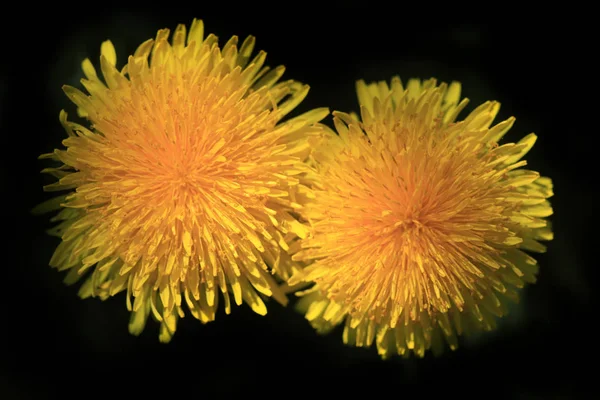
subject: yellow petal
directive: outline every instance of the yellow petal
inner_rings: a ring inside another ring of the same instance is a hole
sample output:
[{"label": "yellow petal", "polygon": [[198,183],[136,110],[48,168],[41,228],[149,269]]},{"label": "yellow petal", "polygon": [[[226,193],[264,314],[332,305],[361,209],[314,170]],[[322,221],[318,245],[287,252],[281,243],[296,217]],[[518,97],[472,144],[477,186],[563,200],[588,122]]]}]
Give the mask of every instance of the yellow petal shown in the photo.
[{"label": "yellow petal", "polygon": [[101,56],[105,57],[109,64],[113,66],[115,66],[117,57],[116,56],[116,52],[114,46],[110,40],[106,40],[108,41],[104,41],[101,45]]}]

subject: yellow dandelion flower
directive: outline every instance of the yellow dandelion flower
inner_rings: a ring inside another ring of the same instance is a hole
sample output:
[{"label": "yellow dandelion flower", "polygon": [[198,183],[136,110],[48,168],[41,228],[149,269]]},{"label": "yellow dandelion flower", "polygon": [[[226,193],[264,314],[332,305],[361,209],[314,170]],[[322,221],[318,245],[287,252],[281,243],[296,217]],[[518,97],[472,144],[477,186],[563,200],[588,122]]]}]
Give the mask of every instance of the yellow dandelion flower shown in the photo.
[{"label": "yellow dandelion flower", "polygon": [[424,356],[428,349],[442,350],[444,337],[453,350],[457,345],[457,335],[495,328],[495,317],[505,315],[507,300],[518,300],[518,289],[536,280],[537,262],[523,251],[543,252],[546,248],[538,241],[553,239],[546,217],[552,214],[552,208],[546,199],[552,195],[552,180],[522,167],[527,164],[522,158],[533,146],[537,136],[531,133],[517,143],[497,144],[514,123],[514,117],[490,127],[499,109],[498,102],[487,102],[479,106],[463,120],[457,121],[457,116],[467,103],[467,99],[460,100],[460,83],[439,84],[434,80],[410,80],[405,88],[398,77],[386,82],[369,84],[359,81],[357,87],[362,117],[336,112],[334,121],[338,136],[331,135],[327,149],[314,155],[314,198],[303,210],[313,230],[292,259],[311,263],[302,274],[295,274],[288,283],[316,282],[314,286],[303,293],[299,305],[306,313],[306,317],[318,331],[325,332],[345,321],[343,339],[346,344],[366,347],[375,342],[379,353],[384,358],[394,354]]},{"label": "yellow dandelion flower", "polygon": [[37,207],[36,212],[60,210],[52,220],[59,223],[49,232],[62,239],[49,263],[60,270],[70,270],[65,281],[70,284],[87,275],[79,293],[81,297],[98,296],[101,300],[127,290],[126,302],[131,314],[129,329],[132,334],[140,334],[150,313],[161,323],[160,340],[168,343],[176,329],[177,319],[184,316],[184,302],[193,316],[204,322],[213,321],[221,292],[226,313],[231,312],[231,295],[235,304],[247,303],[258,315],[267,313],[262,297],[271,296],[284,305],[287,300],[277,283],[277,278],[287,279],[296,268],[287,254],[288,242],[305,235],[307,229],[293,217],[306,190],[299,178],[305,168],[303,163],[319,133],[318,122],[329,112],[318,108],[284,122],[280,120],[300,103],[308,92],[308,86],[292,81],[278,82],[285,70],[282,66],[271,70],[264,65],[266,54],[263,50],[251,59],[256,39],[248,37],[238,49],[235,35],[220,49],[216,35],[204,36],[202,20],[194,20],[188,32],[179,24],[169,42],[169,29],[159,30],[155,38],[140,45],[121,70],[116,69],[116,52],[110,40],[102,43],[100,62],[103,81],[88,58],[81,65],[86,78],[81,81],[89,95],[67,85],[64,93],[78,106],[79,115],[89,120],[89,128],[68,120],[63,110],[59,118],[68,134],[63,149],[41,156],[61,162],[61,167],[44,169],[60,179],[44,188],[49,191],[70,190],[68,194],[55,198]]}]

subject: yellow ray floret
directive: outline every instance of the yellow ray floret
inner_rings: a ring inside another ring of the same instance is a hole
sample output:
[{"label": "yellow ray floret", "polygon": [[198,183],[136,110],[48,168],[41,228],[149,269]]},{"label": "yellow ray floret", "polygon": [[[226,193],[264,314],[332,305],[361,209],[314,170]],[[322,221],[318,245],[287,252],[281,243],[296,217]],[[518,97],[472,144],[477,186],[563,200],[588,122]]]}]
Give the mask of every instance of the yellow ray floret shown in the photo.
[{"label": "yellow ray floret", "polygon": [[328,114],[327,109],[316,109],[289,120],[280,122],[306,95],[309,87],[294,81],[279,81],[285,69],[264,67],[265,51],[252,56],[255,40],[251,36],[239,46],[234,36],[221,49],[214,34],[204,37],[202,21],[194,20],[189,31],[180,24],[169,41],[169,29],[159,30],[155,39],[142,43],[120,71],[116,66],[116,51],[109,40],[101,44],[100,75],[88,58],[82,63],[86,93],[66,85],[63,91],[78,106],[78,113],[89,121],[89,127],[68,120],[64,110],[59,117],[69,136],[62,142],[66,149],[42,156],[62,163],[59,167],[44,169],[60,179],[45,189],[71,191],[40,206],[37,211],[59,210],[52,233],[62,239],[50,262],[60,270],[70,270],[65,280],[70,284],[86,276],[79,295],[105,298],[126,290],[127,307],[132,312],[129,330],[139,335],[150,313],[161,323],[160,341],[169,341],[175,331],[177,319],[184,315],[184,303],[193,316],[204,322],[213,321],[221,293],[227,314],[231,309],[231,297],[236,305],[246,302],[259,315],[268,312],[262,298],[271,296],[284,305],[287,301],[275,279],[286,279],[297,269],[287,252],[291,242],[306,235],[306,228],[293,217],[311,191],[304,185],[301,177],[307,166],[303,163],[322,130],[318,122]]},{"label": "yellow ray floret", "polygon": [[546,251],[540,241],[553,239],[546,218],[553,213],[547,198],[553,195],[551,180],[523,167],[527,164],[522,158],[533,146],[537,136],[531,133],[517,143],[497,144],[514,123],[514,117],[491,126],[499,108],[498,102],[485,102],[460,121],[456,118],[468,101],[460,99],[460,84],[439,84],[434,80],[410,80],[405,88],[397,77],[390,83],[356,84],[362,116],[336,112],[334,122],[338,135],[330,135],[325,148],[311,156],[314,197],[302,210],[310,223],[311,232],[292,259],[313,264],[291,278],[289,285],[315,281],[315,286],[304,293],[299,304],[314,327],[325,333],[337,324],[345,323],[344,342],[358,346],[369,346],[374,342],[383,357],[394,354],[423,356],[429,348],[440,349],[444,337],[453,349],[457,347],[457,336],[466,332],[494,329],[496,318],[506,314],[506,300],[518,300],[518,289],[536,280],[537,264],[524,250],[536,252]]}]

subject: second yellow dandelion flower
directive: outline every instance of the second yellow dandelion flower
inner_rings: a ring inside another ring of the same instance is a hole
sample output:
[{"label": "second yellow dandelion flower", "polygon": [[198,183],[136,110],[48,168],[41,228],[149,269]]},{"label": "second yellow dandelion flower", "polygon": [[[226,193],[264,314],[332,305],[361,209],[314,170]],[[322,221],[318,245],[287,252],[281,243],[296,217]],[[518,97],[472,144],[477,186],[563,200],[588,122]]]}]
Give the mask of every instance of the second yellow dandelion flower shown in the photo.
[{"label": "second yellow dandelion flower", "polygon": [[540,242],[553,238],[546,218],[553,212],[547,198],[552,195],[552,182],[537,172],[525,169],[524,157],[536,141],[536,136],[530,133],[517,143],[498,144],[513,124],[514,117],[492,126],[499,108],[498,102],[487,102],[476,108],[463,121],[456,118],[468,101],[460,99],[460,83],[439,84],[434,80],[410,80],[405,88],[397,77],[389,85],[385,82],[367,84],[361,81],[356,84],[362,116],[334,113],[337,133],[330,136],[327,147],[315,154],[313,179],[314,198],[303,210],[312,228],[310,236],[302,242],[302,249],[292,258],[311,264],[292,278],[290,284],[315,283],[314,287],[303,293],[300,305],[315,328],[324,333],[339,323],[345,323],[344,342],[358,346],[370,346],[374,342],[383,358],[395,354],[424,356],[428,349],[441,350],[444,339],[455,349],[458,335],[474,331],[494,329],[496,318],[507,313],[506,302],[517,300],[519,289],[535,280],[538,267],[535,260],[524,251],[541,252],[546,248]]}]

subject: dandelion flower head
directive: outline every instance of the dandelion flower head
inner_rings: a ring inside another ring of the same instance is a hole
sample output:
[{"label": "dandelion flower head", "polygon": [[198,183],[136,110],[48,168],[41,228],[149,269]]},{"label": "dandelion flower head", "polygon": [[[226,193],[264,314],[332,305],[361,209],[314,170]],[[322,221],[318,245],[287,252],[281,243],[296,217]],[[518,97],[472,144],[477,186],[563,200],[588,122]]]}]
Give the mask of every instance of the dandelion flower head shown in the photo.
[{"label": "dandelion flower head", "polygon": [[334,119],[337,135],[330,136],[327,148],[314,154],[314,198],[303,210],[312,230],[292,259],[311,264],[292,278],[290,284],[314,282],[314,286],[302,293],[299,305],[306,313],[306,317],[318,331],[325,332],[344,322],[343,341],[350,345],[369,346],[374,343],[383,358],[396,354],[424,356],[429,348],[435,352],[443,350],[445,339],[453,350],[458,345],[457,336],[467,333],[494,329],[497,318],[506,314],[508,301],[517,301],[521,287],[536,280],[537,263],[527,252],[544,252],[546,247],[539,241],[552,240],[552,233],[546,219],[553,211],[547,199],[553,193],[551,180],[523,167],[527,164],[523,157],[534,145],[537,136],[529,134],[516,143],[498,144],[516,120],[511,118],[492,126],[500,105],[492,101],[479,105],[463,121],[456,118],[467,103],[467,99],[460,100],[460,83],[438,84],[436,80],[410,80],[405,87],[398,77],[390,83],[356,83],[361,116],[335,112]]},{"label": "dandelion flower head", "polygon": [[126,304],[131,313],[129,331],[139,335],[150,315],[160,322],[160,340],[168,343],[176,329],[177,319],[184,316],[184,306],[202,323],[214,320],[219,301],[224,302],[225,312],[230,313],[232,304],[246,303],[259,315],[267,312],[263,298],[272,297],[284,305],[287,300],[277,281],[291,276],[295,267],[287,253],[290,241],[306,235],[306,228],[293,217],[307,191],[299,177],[305,167],[303,163],[319,133],[318,122],[328,114],[327,109],[316,109],[286,121],[281,120],[305,98],[309,87],[291,80],[279,82],[285,69],[264,67],[266,53],[262,51],[252,56],[256,39],[249,37],[239,46],[235,35],[221,49],[215,35],[204,36],[203,22],[195,19],[188,30],[180,24],[171,37],[168,29],[159,30],[155,38],[140,45],[121,70],[117,69],[116,51],[110,41],[102,42],[100,64],[103,80],[89,59],[82,61],[86,94],[70,85],[63,88],[87,123],[80,124],[68,120],[63,110],[59,118],[68,134],[63,148],[42,156],[56,161],[60,166],[43,170],[60,179],[44,188],[49,191],[69,191],[37,207],[37,212],[58,211],[51,233],[62,238],[49,264],[61,270],[69,270],[65,281],[70,284],[85,278],[79,292],[81,297],[96,296],[103,299],[126,290]]}]

